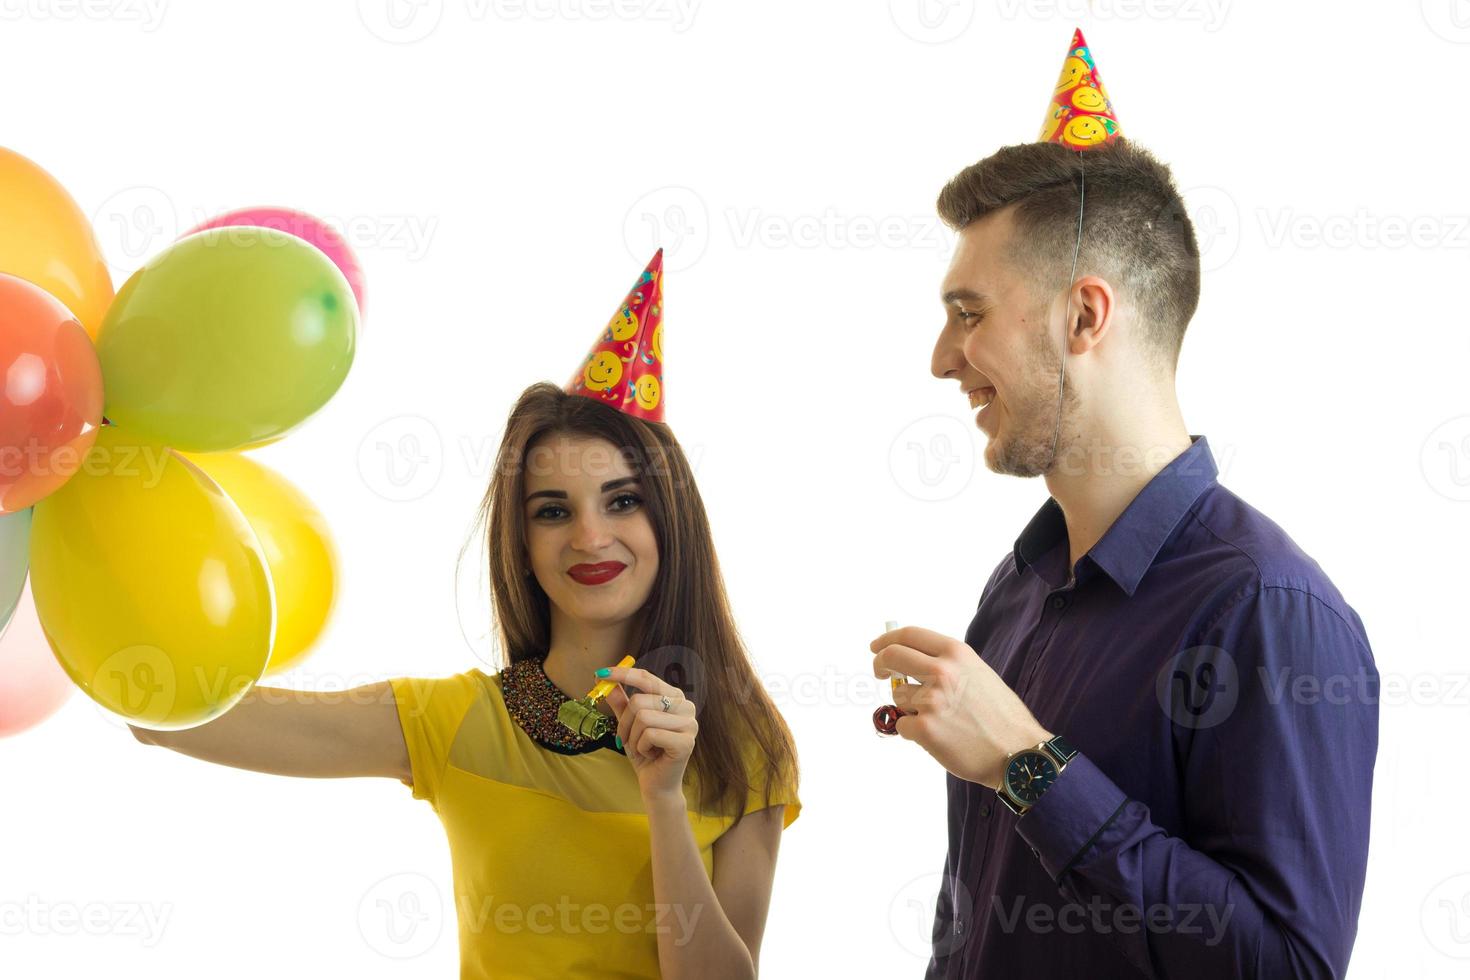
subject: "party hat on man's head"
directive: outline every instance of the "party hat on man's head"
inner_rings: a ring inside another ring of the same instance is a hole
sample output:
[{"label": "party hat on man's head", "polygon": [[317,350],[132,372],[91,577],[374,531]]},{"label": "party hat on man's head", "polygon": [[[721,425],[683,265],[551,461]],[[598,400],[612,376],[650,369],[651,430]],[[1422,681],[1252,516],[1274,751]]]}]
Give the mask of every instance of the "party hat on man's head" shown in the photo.
[{"label": "party hat on man's head", "polygon": [[662,334],[662,251],[661,247],[650,261],[565,389],[569,393],[592,398],[630,415],[649,421],[664,422]]},{"label": "party hat on man's head", "polygon": [[1121,135],[1121,129],[1089,48],[1080,30],[1076,28],[1038,140],[1059,143],[1072,149],[1081,150],[1111,142]]}]

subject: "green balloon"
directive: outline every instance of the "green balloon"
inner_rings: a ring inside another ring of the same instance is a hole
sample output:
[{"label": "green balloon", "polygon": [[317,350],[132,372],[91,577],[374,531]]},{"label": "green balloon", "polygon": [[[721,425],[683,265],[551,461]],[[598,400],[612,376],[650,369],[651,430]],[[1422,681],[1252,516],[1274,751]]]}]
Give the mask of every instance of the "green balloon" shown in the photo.
[{"label": "green balloon", "polygon": [[348,281],[327,256],[309,243],[279,230],[253,227],[224,227],[189,235],[152,259],[128,279],[107,311],[96,343],[104,377],[105,418],[135,436],[192,452],[226,451],[279,436],[303,422],[326,403],[343,383],[354,355],[359,312]]}]

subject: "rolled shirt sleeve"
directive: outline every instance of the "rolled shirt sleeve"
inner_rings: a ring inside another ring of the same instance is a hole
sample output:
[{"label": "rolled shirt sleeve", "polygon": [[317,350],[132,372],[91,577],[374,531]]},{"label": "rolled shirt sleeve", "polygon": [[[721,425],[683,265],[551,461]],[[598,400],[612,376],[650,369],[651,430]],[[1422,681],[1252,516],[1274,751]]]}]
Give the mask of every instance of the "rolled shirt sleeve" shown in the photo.
[{"label": "rolled shirt sleeve", "polygon": [[1341,977],[1350,956],[1363,892],[1378,719],[1378,674],[1362,629],[1308,591],[1270,585],[1236,600],[1166,663],[1171,694],[1160,698],[1160,710],[1167,712],[1181,775],[1186,831],[1180,837],[1153,823],[1148,807],[1130,797],[1081,751],[1015,827],[1067,900],[1083,905],[1088,922],[1107,935],[1145,976],[1199,979],[1248,977]]}]

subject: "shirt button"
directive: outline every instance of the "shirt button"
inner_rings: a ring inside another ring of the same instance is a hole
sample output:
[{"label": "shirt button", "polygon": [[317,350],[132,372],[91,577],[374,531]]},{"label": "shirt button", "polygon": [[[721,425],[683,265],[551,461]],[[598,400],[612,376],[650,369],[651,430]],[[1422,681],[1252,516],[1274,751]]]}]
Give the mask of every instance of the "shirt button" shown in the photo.
[{"label": "shirt button", "polygon": [[979,815],[982,817],[988,817],[991,807],[987,804],[980,806]]},{"label": "shirt button", "polygon": [[1059,595],[1053,597],[1051,601],[1052,608],[1059,610],[1064,608],[1067,603],[1067,597]]}]

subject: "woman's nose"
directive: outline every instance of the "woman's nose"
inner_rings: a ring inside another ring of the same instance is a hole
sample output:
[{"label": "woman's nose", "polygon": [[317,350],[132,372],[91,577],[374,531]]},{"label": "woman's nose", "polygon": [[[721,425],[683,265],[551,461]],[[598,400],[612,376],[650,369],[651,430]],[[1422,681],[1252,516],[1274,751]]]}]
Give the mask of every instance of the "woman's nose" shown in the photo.
[{"label": "woman's nose", "polygon": [[610,541],[611,537],[607,523],[600,514],[583,512],[575,521],[570,545],[576,550],[590,554],[594,554],[603,549]]}]

